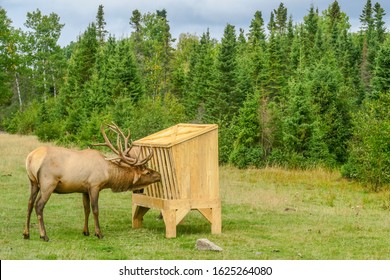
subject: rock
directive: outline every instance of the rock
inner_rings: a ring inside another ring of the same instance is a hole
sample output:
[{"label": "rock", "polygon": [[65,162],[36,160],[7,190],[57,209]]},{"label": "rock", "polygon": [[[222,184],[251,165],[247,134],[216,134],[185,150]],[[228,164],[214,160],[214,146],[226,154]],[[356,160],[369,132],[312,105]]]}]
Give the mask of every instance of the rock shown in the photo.
[{"label": "rock", "polygon": [[295,208],[289,207],[287,207],[283,210],[287,212],[288,211],[297,211],[297,209]]},{"label": "rock", "polygon": [[223,249],[212,242],[205,238],[201,239],[198,239],[196,242],[196,248],[199,250],[204,251],[202,250],[217,251],[222,251]]}]

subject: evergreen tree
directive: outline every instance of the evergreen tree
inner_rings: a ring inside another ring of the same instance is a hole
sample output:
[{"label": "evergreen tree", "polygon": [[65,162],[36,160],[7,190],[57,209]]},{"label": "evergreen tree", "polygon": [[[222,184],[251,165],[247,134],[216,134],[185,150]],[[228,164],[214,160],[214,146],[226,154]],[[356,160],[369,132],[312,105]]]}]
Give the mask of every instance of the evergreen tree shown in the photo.
[{"label": "evergreen tree", "polygon": [[362,55],[361,72],[361,78],[363,82],[366,92],[370,93],[371,89],[370,84],[371,86],[372,71],[374,60],[373,51],[375,48],[373,9],[371,0],[367,0],[365,5],[360,16],[360,21],[362,25],[361,29],[363,33]]},{"label": "evergreen tree", "polygon": [[199,44],[195,44],[192,54],[190,57],[188,77],[186,85],[186,92],[183,99],[187,114],[189,118],[197,122],[212,122],[209,115],[207,115],[207,106],[214,101],[216,94],[216,76],[214,48],[214,43],[210,36],[209,30],[201,36]]},{"label": "evergreen tree", "polygon": [[382,46],[379,51],[376,59],[375,68],[373,73],[374,77],[372,80],[373,86],[372,85],[373,90],[372,95],[369,96],[370,98],[377,99],[381,93],[385,93],[390,91],[390,39],[387,39],[385,43]]},{"label": "evergreen tree", "polygon": [[237,134],[232,151],[229,158],[229,162],[235,166],[241,168],[245,168],[249,166],[254,166],[259,167],[263,165],[263,155],[260,140],[260,134],[261,130],[258,112],[261,98],[260,94],[257,91],[256,93],[248,95],[246,100],[241,108],[240,108],[238,116],[234,123],[233,130],[235,134]]},{"label": "evergreen tree", "polygon": [[170,28],[166,10],[157,11],[156,13],[148,13],[140,17],[139,11],[135,10],[130,20],[130,24],[135,28],[135,32],[132,33],[132,41],[134,42],[137,62],[141,67],[141,74],[145,79],[146,93],[152,96],[163,94],[165,94],[171,90],[171,76],[172,72],[171,65],[173,51],[172,44],[173,40],[170,32]]},{"label": "evergreen tree", "polygon": [[257,90],[264,89],[266,76],[265,63],[266,39],[266,35],[264,29],[264,21],[262,17],[262,13],[257,10],[251,22],[250,29],[248,36],[248,50],[250,58],[250,61],[247,66],[251,72],[250,76],[252,81],[253,87],[257,89]]},{"label": "evergreen tree", "polygon": [[269,41],[267,46],[266,75],[265,87],[268,97],[272,100],[279,100],[282,94],[283,84],[285,80],[285,77],[283,77],[283,69],[284,67],[282,57],[282,52],[281,37],[279,37],[274,30],[270,33]]},{"label": "evergreen tree", "polygon": [[315,46],[323,46],[322,42],[318,42],[323,38],[318,34],[319,30],[319,22],[318,24],[319,18],[318,11],[315,11],[314,7],[315,6],[311,5],[308,15],[305,16],[303,25],[304,29],[301,35],[302,37],[302,44],[304,45],[302,48],[302,54],[303,56],[301,60],[306,65],[313,61],[313,57],[318,54],[317,49],[316,51]]},{"label": "evergreen tree", "polygon": [[362,25],[361,29],[364,30],[372,30],[373,28],[373,13],[372,2],[371,0],[367,0],[365,5],[359,18]]},{"label": "evergreen tree", "polygon": [[105,30],[106,23],[104,17],[104,7],[103,5],[99,5],[97,14],[96,19],[96,25],[97,37],[100,44],[101,45],[105,42],[105,38],[108,32],[109,31]]},{"label": "evergreen tree", "polygon": [[256,11],[252,20],[249,27],[248,42],[251,46],[259,46],[264,48],[265,44],[266,36],[264,28],[264,21],[262,17],[262,12],[260,11]]},{"label": "evergreen tree", "polygon": [[316,108],[310,90],[310,83],[307,82],[306,73],[301,73],[297,78],[290,81],[288,86],[289,90],[287,102],[282,121],[282,128],[283,134],[282,141],[281,154],[275,159],[280,164],[288,164],[289,167],[300,168],[323,163],[327,163],[328,157],[328,150],[322,138],[323,137],[320,126],[320,121],[316,113]]},{"label": "evergreen tree", "polygon": [[355,179],[365,183],[372,189],[377,191],[385,185],[390,183],[390,125],[390,92],[382,92],[378,94],[377,99],[366,100],[364,104],[363,110],[357,113],[354,119],[355,123],[352,140],[350,144],[350,155],[347,164],[342,167],[342,174],[347,177]]},{"label": "evergreen tree", "polygon": [[274,21],[275,19],[273,26],[276,32],[280,34],[285,34],[287,30],[287,20],[288,14],[287,9],[282,2],[281,4],[280,2],[278,9],[274,9]]},{"label": "evergreen tree", "polygon": [[321,130],[323,134],[323,139],[330,153],[333,157],[334,163],[341,163],[345,162],[347,154],[347,143],[351,134],[351,120],[349,106],[344,86],[341,72],[337,65],[334,54],[328,52],[328,55],[322,59],[310,73],[311,87],[311,92],[313,96],[313,101],[317,108],[317,113],[321,118]]},{"label": "evergreen tree", "polygon": [[96,29],[96,25],[92,22],[83,34],[79,38],[71,57],[69,61],[68,72],[66,78],[66,83],[61,91],[59,106],[62,108],[60,110],[65,118],[66,123],[64,128],[70,138],[65,141],[72,141],[72,135],[77,134],[80,128],[82,123],[86,118],[89,106],[87,106],[89,98],[88,82],[91,80],[98,81],[98,76],[94,73],[98,50],[98,43]]},{"label": "evergreen tree", "polygon": [[375,3],[373,10],[374,12],[374,22],[375,36],[375,40],[378,44],[382,44],[385,40],[385,36],[386,30],[385,23],[383,20],[383,18],[386,14],[384,10],[379,3]]},{"label": "evergreen tree", "polygon": [[186,94],[187,87],[185,86],[188,84],[189,80],[190,67],[193,68],[190,63],[194,63],[193,54],[196,48],[199,44],[199,40],[198,36],[190,34],[181,34],[179,38],[177,46],[174,52],[172,64],[173,66],[172,81],[173,85],[172,92],[176,97],[183,101]]},{"label": "evergreen tree", "polygon": [[216,97],[207,99],[206,108],[207,119],[212,122],[219,122],[223,120],[230,122],[234,114],[236,114],[243,101],[243,96],[240,95],[237,86],[237,43],[235,31],[235,27],[229,24],[227,24],[224,31],[224,35],[221,41],[221,44],[217,58],[217,80]]}]

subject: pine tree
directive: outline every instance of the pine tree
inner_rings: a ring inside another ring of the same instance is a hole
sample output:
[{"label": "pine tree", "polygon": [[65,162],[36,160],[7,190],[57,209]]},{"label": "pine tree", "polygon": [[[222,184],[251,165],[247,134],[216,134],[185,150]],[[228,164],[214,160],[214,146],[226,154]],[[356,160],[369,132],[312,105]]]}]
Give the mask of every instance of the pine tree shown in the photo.
[{"label": "pine tree", "polygon": [[370,84],[371,86],[372,71],[374,60],[374,54],[373,50],[375,49],[374,27],[373,10],[371,0],[367,0],[365,5],[360,16],[360,21],[362,25],[361,29],[363,33],[362,55],[361,70],[361,78],[365,87],[365,91],[369,93],[371,90]]},{"label": "pine tree", "polygon": [[315,11],[314,7],[312,4],[309,11],[309,14],[304,17],[304,21],[303,25],[304,29],[301,35],[302,36],[303,44],[304,45],[302,49],[303,53],[302,61],[306,64],[313,61],[312,57],[319,53],[315,49],[315,45],[322,46],[322,42],[317,39],[323,39],[318,35],[319,29],[318,23],[319,19],[318,11]]},{"label": "pine tree", "polygon": [[346,160],[347,152],[347,143],[351,135],[351,121],[349,104],[343,83],[342,73],[338,67],[334,54],[328,52],[318,64],[315,69],[311,70],[310,74],[311,86],[311,93],[313,97],[313,101],[317,108],[317,113],[321,118],[321,130],[323,134],[323,139],[330,153],[333,157],[334,163],[342,163]]},{"label": "pine tree", "polygon": [[260,47],[264,48],[265,44],[266,36],[264,28],[264,21],[262,17],[262,12],[260,11],[256,11],[252,20],[249,27],[248,42],[251,46],[255,47]]},{"label": "pine tree", "polygon": [[272,100],[279,100],[281,96],[281,92],[283,88],[283,82],[285,81],[285,77],[283,77],[283,63],[281,55],[282,49],[280,38],[276,33],[275,31],[272,31],[270,35],[269,40],[267,47],[267,51],[266,72],[267,75],[265,83],[265,87],[268,97]]},{"label": "pine tree", "polygon": [[118,62],[115,71],[117,73],[118,81],[120,86],[119,92],[121,96],[128,96],[135,104],[143,97],[144,91],[141,81],[141,79],[130,44],[129,40],[122,40],[117,44],[117,48],[116,55]]},{"label": "pine tree", "polygon": [[207,117],[210,121],[219,122],[223,120],[230,122],[234,114],[236,114],[243,101],[243,96],[240,95],[237,86],[237,44],[235,31],[235,27],[229,24],[225,28],[219,51],[217,58],[217,83],[216,96],[207,100],[206,107],[206,111]]},{"label": "pine tree", "polygon": [[350,178],[357,179],[376,191],[380,190],[384,186],[390,183],[390,117],[390,92],[380,92],[376,99],[370,99],[366,100],[361,111],[357,113],[354,119],[355,127],[354,125],[353,137],[350,144],[350,155],[347,164],[343,166],[342,171],[343,175]]},{"label": "pine tree", "polygon": [[385,36],[386,32],[385,21],[384,23],[383,18],[386,14],[384,10],[379,3],[375,3],[373,10],[374,12],[374,22],[375,36],[375,40],[378,44],[382,44],[385,40]]},{"label": "pine tree", "polygon": [[373,74],[372,85],[373,90],[371,95],[369,97],[372,99],[378,99],[379,95],[383,93],[390,92],[390,39],[387,39],[380,49],[377,56],[374,70]]},{"label": "pine tree", "polygon": [[101,46],[105,41],[105,39],[108,32],[109,31],[105,30],[106,23],[104,17],[104,7],[103,5],[99,5],[97,14],[96,19],[96,27],[98,40]]},{"label": "pine tree", "polygon": [[247,67],[250,68],[252,84],[255,89],[259,90],[264,88],[266,73],[265,67],[266,67],[265,55],[266,47],[266,36],[264,28],[264,21],[262,17],[262,13],[260,11],[256,11],[254,17],[251,22],[250,29],[248,36],[248,50],[250,58],[250,62]]},{"label": "pine tree", "polygon": [[197,122],[211,122],[211,116],[206,114],[207,106],[211,106],[215,100],[216,90],[216,75],[214,49],[214,43],[210,37],[209,31],[202,34],[199,44],[195,44],[190,57],[188,77],[186,84],[186,92],[183,97],[183,101],[185,106],[187,115],[193,120]]},{"label": "pine tree", "polygon": [[229,157],[229,162],[235,166],[241,168],[245,168],[249,166],[261,167],[264,163],[262,149],[260,141],[261,136],[260,135],[261,130],[258,112],[261,98],[260,94],[257,92],[248,95],[246,100],[241,108],[240,108],[238,116],[234,123],[233,130],[236,136],[232,151]]},{"label": "pine tree", "polygon": [[173,70],[172,77],[172,82],[173,86],[172,89],[172,93],[178,98],[183,101],[187,90],[186,86],[189,82],[190,67],[193,68],[192,63],[194,63],[193,54],[196,48],[199,44],[199,37],[195,35],[189,34],[181,34],[178,41],[177,46],[174,52],[173,57],[172,66]]},{"label": "pine tree", "polygon": [[361,21],[362,25],[361,29],[364,30],[372,30],[373,28],[373,15],[372,2],[371,0],[367,0],[367,1],[362,11],[362,13],[359,18],[360,18],[360,23]]},{"label": "pine tree", "polygon": [[133,11],[133,15],[130,20],[130,24],[135,28],[135,32],[132,33],[132,40],[134,43],[134,47],[138,64],[141,66],[141,74],[145,80],[146,93],[152,96],[163,95],[167,93],[171,90],[171,77],[172,71],[171,64],[173,51],[172,44],[173,40],[170,32],[170,28],[166,10],[163,10],[145,14],[140,17],[139,11],[137,10]]},{"label": "pine tree", "polygon": [[[282,141],[283,141],[281,153],[282,157],[278,159],[280,164],[286,164],[290,167],[297,168],[325,163],[329,157],[327,147],[322,138],[323,136],[320,127],[320,122],[319,118],[316,114],[316,108],[310,90],[310,84],[307,80],[307,74],[301,73],[294,79],[290,80],[288,87],[289,90],[286,108],[283,115],[282,126],[283,136]],[[298,72],[302,72],[301,68]]]},{"label": "pine tree", "polygon": [[274,21],[275,19],[273,26],[276,32],[280,34],[285,34],[287,30],[287,20],[288,14],[287,9],[282,2],[281,4],[280,2],[278,9],[274,9]]}]

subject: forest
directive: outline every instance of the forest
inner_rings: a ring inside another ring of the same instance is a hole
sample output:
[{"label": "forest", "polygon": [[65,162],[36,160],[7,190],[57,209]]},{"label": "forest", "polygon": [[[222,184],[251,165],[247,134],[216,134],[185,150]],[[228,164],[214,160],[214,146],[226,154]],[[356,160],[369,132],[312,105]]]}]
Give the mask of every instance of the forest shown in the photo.
[{"label": "forest", "polygon": [[320,168],[339,169],[343,176],[363,182],[369,189],[378,190],[390,183],[390,37],[384,21],[385,12],[380,4],[367,0],[361,11],[359,32],[352,32],[348,16],[335,0],[324,12],[311,5],[302,22],[296,23],[282,2],[272,11],[268,23],[264,22],[262,11],[255,11],[248,23],[248,30],[237,29],[233,25],[227,24],[222,38],[214,39],[209,31],[199,36],[189,32],[172,39],[167,9],[142,14],[137,9],[129,13],[130,36],[118,39],[106,30],[103,5],[98,6],[95,20],[78,36],[77,40],[64,47],[59,46],[58,41],[64,24],[56,13],[45,15],[38,9],[26,14],[25,30],[14,28],[6,10],[0,7],[0,130],[20,134],[33,134],[43,141],[53,141],[61,145],[74,145],[82,147],[101,141],[100,125],[113,121],[123,128],[130,128],[134,140],[181,122],[196,123],[215,123],[219,125],[219,164],[230,164],[240,168],[262,168],[268,166],[277,166],[294,169]]}]

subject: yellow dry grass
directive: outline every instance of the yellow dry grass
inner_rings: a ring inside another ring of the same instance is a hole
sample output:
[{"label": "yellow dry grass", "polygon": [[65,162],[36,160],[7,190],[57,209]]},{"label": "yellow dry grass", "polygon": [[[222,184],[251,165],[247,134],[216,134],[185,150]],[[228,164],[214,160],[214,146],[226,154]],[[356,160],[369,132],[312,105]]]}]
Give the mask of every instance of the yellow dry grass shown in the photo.
[{"label": "yellow dry grass", "polygon": [[27,155],[34,149],[40,146],[45,145],[53,145],[40,142],[38,140],[35,136],[25,136],[4,134],[0,134],[0,158],[2,162],[0,171],[2,176],[10,175],[20,168],[24,166],[24,161]]}]

